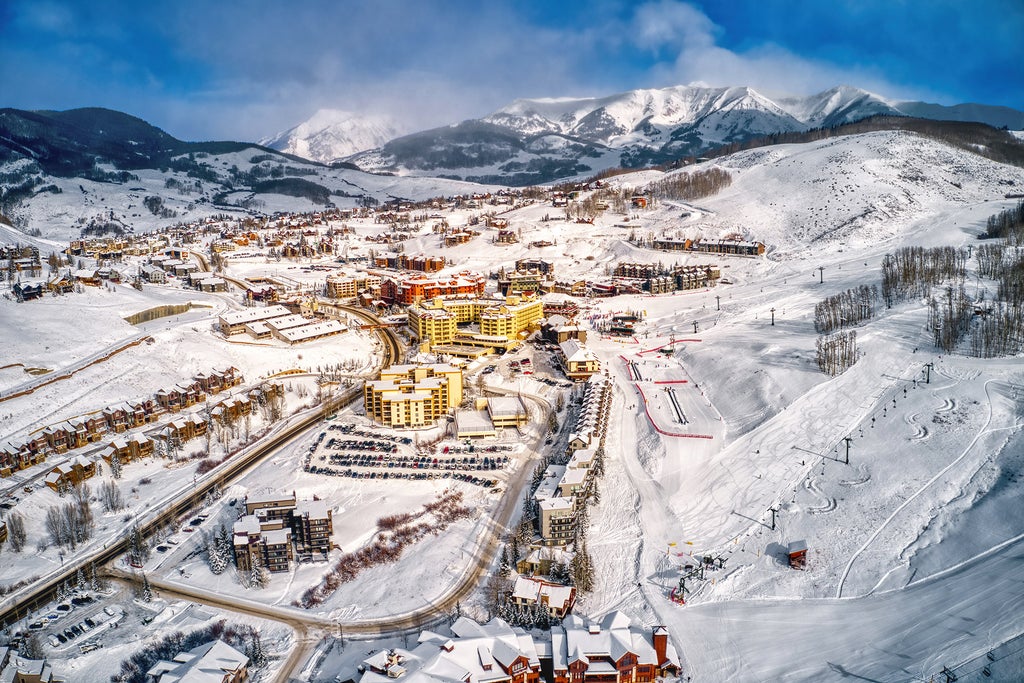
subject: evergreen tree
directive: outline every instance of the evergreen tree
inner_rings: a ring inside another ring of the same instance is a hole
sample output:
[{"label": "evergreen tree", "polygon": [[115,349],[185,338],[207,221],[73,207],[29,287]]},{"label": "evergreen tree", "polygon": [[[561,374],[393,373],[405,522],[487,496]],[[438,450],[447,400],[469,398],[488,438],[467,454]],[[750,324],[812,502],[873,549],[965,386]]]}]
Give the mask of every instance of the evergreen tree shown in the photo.
[{"label": "evergreen tree", "polygon": [[140,598],[144,603],[148,603],[152,601],[152,589],[147,577],[143,573],[143,581],[141,589]]},{"label": "evergreen tree", "polygon": [[81,591],[85,591],[88,587],[86,581],[84,570],[80,567],[76,573],[76,590]]},{"label": "evergreen tree", "polygon": [[576,548],[575,553],[570,564],[570,571],[573,585],[581,592],[589,592],[593,590],[594,580],[592,564],[587,548],[585,539]]},{"label": "evergreen tree", "polygon": [[510,538],[509,549],[509,560],[512,565],[516,565],[518,562],[520,553],[518,539],[514,533]]},{"label": "evergreen tree", "polygon": [[261,640],[258,632],[253,632],[251,644],[248,652],[251,664],[254,669],[260,669],[266,666],[267,660],[265,652],[262,646]]},{"label": "evergreen tree", "polygon": [[509,562],[508,550],[507,546],[503,546],[499,566],[499,573],[503,578],[507,578],[511,572],[511,568]]},{"label": "evergreen tree", "polygon": [[112,477],[116,480],[120,480],[122,476],[122,464],[116,452],[111,456],[110,467]]},{"label": "evergreen tree", "polygon": [[222,550],[221,545],[218,538],[214,537],[207,543],[207,552],[209,568],[214,575],[218,575],[224,572],[227,567],[227,562]]},{"label": "evergreen tree", "polygon": [[545,630],[549,630],[551,626],[550,615],[547,609],[544,605],[538,604],[536,606],[534,617],[534,625],[538,628]]},{"label": "evergreen tree", "polygon": [[260,589],[264,588],[267,582],[267,578],[264,569],[255,563],[250,574],[249,587],[251,588]]}]

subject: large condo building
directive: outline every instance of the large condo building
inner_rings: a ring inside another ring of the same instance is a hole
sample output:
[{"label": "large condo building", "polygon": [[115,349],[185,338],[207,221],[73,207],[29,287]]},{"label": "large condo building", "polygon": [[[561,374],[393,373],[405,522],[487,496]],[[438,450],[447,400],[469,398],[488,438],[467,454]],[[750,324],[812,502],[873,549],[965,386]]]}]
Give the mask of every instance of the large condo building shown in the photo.
[{"label": "large condo building", "polygon": [[423,364],[419,365],[395,365],[382,370],[379,380],[367,381],[364,386],[364,404],[367,416],[384,425],[391,427],[422,427],[433,423],[462,401],[462,370],[447,364]]},{"label": "large condo building", "polygon": [[452,344],[457,341],[459,324],[478,323],[480,336],[508,340],[517,340],[521,333],[537,326],[544,315],[542,302],[532,297],[512,296],[507,297],[437,298],[408,307],[408,325],[412,333],[420,340],[429,340],[432,345]]}]

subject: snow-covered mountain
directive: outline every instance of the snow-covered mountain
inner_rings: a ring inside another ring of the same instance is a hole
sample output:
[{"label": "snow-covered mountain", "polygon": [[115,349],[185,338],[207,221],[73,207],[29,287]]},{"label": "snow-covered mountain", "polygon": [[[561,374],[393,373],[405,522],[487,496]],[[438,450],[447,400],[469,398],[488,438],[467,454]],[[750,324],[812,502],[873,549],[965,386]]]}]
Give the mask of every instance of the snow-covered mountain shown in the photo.
[{"label": "snow-covered mountain", "polygon": [[1012,120],[1024,127],[1024,112],[972,104],[954,108],[910,102],[895,102],[851,86],[839,86],[811,96],[771,98],[748,87],[675,86],[661,89],[640,89],[599,98],[520,99],[485,117],[398,138],[374,150],[355,155],[349,159],[364,169],[418,175],[447,175],[484,182],[532,183],[619,166],[633,167],[666,162],[701,153],[721,145],[769,135],[839,125],[877,114],[922,116],[926,118],[951,118],[977,121],[1001,126]]},{"label": "snow-covered mountain", "polygon": [[359,115],[352,112],[332,109],[321,109],[306,121],[288,130],[262,140],[258,144],[280,151],[322,163],[329,164],[363,151],[379,147],[402,133],[397,123],[386,116]]},{"label": "snow-covered mountain", "polygon": [[[34,231],[48,239],[68,240],[85,231],[95,234],[144,231],[178,221],[189,221],[227,212],[272,211],[304,211],[378,203],[397,198],[416,199],[489,190],[455,180],[423,177],[407,178],[363,173],[348,163],[329,167],[251,143],[229,142],[183,142],[142,120],[120,112],[92,108],[59,112],[0,109],[0,212],[20,230]],[[0,243],[11,241],[0,228]]]}]

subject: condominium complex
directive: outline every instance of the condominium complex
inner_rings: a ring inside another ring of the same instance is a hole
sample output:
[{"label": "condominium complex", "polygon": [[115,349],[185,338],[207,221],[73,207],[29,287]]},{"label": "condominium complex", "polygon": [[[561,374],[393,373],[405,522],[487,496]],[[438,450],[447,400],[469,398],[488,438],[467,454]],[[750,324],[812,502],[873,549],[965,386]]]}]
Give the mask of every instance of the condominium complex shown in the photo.
[{"label": "condominium complex", "polygon": [[272,572],[288,571],[296,552],[306,555],[316,553],[326,556],[331,548],[331,534],[333,530],[332,512],[325,502],[320,500],[298,501],[294,495],[269,494],[249,497],[244,502],[245,514],[236,521],[233,527],[233,541],[236,566],[239,570],[248,571],[254,566],[262,566]]},{"label": "condominium complex", "polygon": [[[520,339],[522,333],[537,327],[544,314],[542,302],[535,298],[510,295],[506,297],[437,298],[408,307],[408,326],[413,335],[422,341],[428,340],[432,346],[459,343],[473,344],[473,338],[492,338],[500,343]],[[479,334],[460,334],[459,325],[479,323]]]},{"label": "condominium complex", "polygon": [[367,416],[388,427],[420,427],[432,424],[462,402],[463,380],[461,369],[445,364],[414,364],[410,365],[395,365],[382,370],[378,380],[367,381],[364,386],[364,404]]}]

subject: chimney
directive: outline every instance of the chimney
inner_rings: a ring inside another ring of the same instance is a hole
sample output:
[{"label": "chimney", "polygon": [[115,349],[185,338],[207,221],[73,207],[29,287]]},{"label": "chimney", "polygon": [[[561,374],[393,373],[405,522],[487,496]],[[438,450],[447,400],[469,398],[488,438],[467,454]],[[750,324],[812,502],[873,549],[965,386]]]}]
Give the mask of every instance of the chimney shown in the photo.
[{"label": "chimney", "polygon": [[660,667],[666,660],[666,654],[668,634],[667,629],[663,626],[658,626],[654,629],[653,636],[653,644],[656,655],[657,665]]}]

